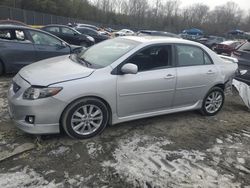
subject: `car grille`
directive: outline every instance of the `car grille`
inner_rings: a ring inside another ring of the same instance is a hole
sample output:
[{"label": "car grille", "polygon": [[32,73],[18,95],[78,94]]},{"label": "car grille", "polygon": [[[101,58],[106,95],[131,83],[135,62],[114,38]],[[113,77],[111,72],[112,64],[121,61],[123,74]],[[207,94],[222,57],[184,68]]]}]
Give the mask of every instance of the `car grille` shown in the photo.
[{"label": "car grille", "polygon": [[13,83],[13,89],[14,93],[17,93],[21,88],[19,85],[14,82]]}]

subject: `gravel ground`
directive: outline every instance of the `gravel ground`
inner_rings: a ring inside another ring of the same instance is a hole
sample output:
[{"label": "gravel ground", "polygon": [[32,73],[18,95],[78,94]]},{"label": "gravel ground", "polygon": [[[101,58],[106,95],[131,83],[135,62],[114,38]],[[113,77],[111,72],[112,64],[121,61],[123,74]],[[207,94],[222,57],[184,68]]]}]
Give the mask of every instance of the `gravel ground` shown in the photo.
[{"label": "gravel ground", "polygon": [[1,77],[0,82],[0,161],[0,187],[12,188],[17,187],[117,187],[211,187],[250,187],[250,114],[237,94],[227,94],[224,109],[216,117],[205,117],[196,112],[185,112],[140,120],[109,127],[100,135],[88,140],[73,140],[63,134],[37,137],[23,133],[16,128],[8,117],[7,109],[6,92],[10,81],[9,77]]}]

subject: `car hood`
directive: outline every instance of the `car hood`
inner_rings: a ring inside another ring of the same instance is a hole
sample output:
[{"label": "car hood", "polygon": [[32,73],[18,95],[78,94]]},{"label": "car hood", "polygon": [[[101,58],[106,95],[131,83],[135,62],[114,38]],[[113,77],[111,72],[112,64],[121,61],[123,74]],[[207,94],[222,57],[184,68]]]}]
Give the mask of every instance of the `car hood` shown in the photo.
[{"label": "car hood", "polygon": [[19,75],[24,79],[30,83],[32,85],[43,86],[47,86],[56,83],[63,82],[90,76],[94,71],[94,69],[89,68],[84,66],[84,65],[78,63],[71,60],[69,55],[64,55],[66,56],[61,56],[44,60],[38,62],[25,67],[24,68],[20,70]]}]

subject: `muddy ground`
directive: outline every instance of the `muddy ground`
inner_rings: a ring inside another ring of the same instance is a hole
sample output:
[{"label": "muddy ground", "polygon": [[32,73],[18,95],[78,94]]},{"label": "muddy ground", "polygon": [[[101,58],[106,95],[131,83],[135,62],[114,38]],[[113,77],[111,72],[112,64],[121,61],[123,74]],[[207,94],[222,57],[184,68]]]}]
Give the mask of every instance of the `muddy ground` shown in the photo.
[{"label": "muddy ground", "polygon": [[109,127],[100,135],[88,140],[73,140],[64,134],[39,137],[32,136],[19,131],[10,120],[7,111],[6,92],[10,81],[10,77],[1,77],[0,82],[0,160],[0,187],[118,187],[224,187],[250,187],[250,113],[244,105],[237,94],[227,94],[223,110],[216,117],[205,117],[196,112],[188,112],[168,115],[140,120]]}]

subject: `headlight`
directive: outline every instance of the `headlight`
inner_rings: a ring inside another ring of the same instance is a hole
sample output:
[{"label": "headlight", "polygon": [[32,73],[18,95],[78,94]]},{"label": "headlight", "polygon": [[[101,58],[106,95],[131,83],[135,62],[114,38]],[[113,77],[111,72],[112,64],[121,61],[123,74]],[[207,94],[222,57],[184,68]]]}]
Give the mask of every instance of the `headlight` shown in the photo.
[{"label": "headlight", "polygon": [[59,93],[62,89],[61,87],[43,87],[45,88],[41,87],[40,88],[38,87],[32,87],[28,88],[25,92],[24,91],[23,98],[29,100],[34,100],[42,98],[50,97],[55,95]]},{"label": "headlight", "polygon": [[93,42],[95,41],[93,37],[87,36],[87,39]]}]

